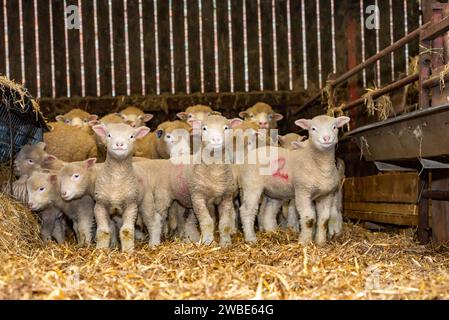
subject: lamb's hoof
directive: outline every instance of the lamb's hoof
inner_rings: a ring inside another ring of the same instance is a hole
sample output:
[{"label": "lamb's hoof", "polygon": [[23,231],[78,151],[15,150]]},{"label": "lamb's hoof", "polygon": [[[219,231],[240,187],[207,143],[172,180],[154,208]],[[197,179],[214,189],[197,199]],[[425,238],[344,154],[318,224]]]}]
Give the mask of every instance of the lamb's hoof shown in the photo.
[{"label": "lamb's hoof", "polygon": [[125,241],[126,242],[122,242],[121,251],[124,252],[132,252],[134,248],[134,244],[133,242]]},{"label": "lamb's hoof", "polygon": [[250,244],[255,244],[257,243],[257,239],[255,235],[251,236],[245,237],[245,241]]},{"label": "lamb's hoof", "polygon": [[300,237],[299,242],[302,246],[306,246],[312,243],[312,239],[308,237],[304,238],[305,237]]},{"label": "lamb's hoof", "polygon": [[224,248],[225,247],[231,246],[232,242],[230,237],[222,237],[220,240],[220,241],[219,245]]},{"label": "lamb's hoof", "polygon": [[207,245],[211,245],[213,243],[214,239],[215,238],[211,235],[206,235],[201,238],[201,243]]},{"label": "lamb's hoof", "polygon": [[160,245],[161,243],[161,241],[159,240],[150,240],[148,244],[149,244],[149,247],[153,248]]},{"label": "lamb's hoof", "polygon": [[135,240],[142,241],[144,241],[146,236],[145,235],[142,231],[138,230],[136,230],[135,233]]},{"label": "lamb's hoof", "polygon": [[120,235],[121,245],[122,252],[132,252],[134,248],[134,233],[132,230],[128,229],[124,229],[120,231]]},{"label": "lamb's hoof", "polygon": [[99,249],[104,249],[109,248],[110,240],[110,234],[106,232],[101,232],[97,234],[97,241],[96,248]]}]

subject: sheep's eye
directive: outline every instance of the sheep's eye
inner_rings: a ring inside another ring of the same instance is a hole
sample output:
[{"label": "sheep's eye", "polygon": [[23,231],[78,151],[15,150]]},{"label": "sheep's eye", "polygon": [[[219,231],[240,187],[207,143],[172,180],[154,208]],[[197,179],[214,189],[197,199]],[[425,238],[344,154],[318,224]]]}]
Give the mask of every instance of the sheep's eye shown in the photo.
[{"label": "sheep's eye", "polygon": [[207,131],[207,127],[203,127],[203,131]]},{"label": "sheep's eye", "polygon": [[188,118],[193,118],[193,115],[192,114],[188,114]]},{"label": "sheep's eye", "polygon": [[108,134],[107,137],[110,138],[111,138],[111,134]]},{"label": "sheep's eye", "polygon": [[316,131],[316,128],[314,127],[312,127],[312,131]]},{"label": "sheep's eye", "polygon": [[226,131],[230,128],[227,126],[225,126],[224,129]]},{"label": "sheep's eye", "polygon": [[32,159],[28,159],[28,163],[31,165],[35,163],[34,162]]},{"label": "sheep's eye", "polygon": [[134,139],[134,135],[132,135],[131,134],[130,139]]},{"label": "sheep's eye", "polygon": [[166,138],[169,139],[172,137],[170,135],[166,135]]},{"label": "sheep's eye", "polygon": [[252,118],[255,116],[252,114],[250,114],[249,117]]},{"label": "sheep's eye", "polygon": [[66,120],[65,121],[66,124],[70,124],[71,121],[68,119]]},{"label": "sheep's eye", "polygon": [[45,187],[41,187],[38,189],[39,192],[43,192],[45,189]]},{"label": "sheep's eye", "polygon": [[80,174],[78,173],[77,173],[73,175],[73,179],[77,180],[78,179],[80,178]]},{"label": "sheep's eye", "polygon": [[88,122],[88,119],[85,119],[83,120],[85,124],[86,123]]},{"label": "sheep's eye", "polygon": [[336,124],[335,126],[334,124],[333,129],[336,130],[337,128]]}]

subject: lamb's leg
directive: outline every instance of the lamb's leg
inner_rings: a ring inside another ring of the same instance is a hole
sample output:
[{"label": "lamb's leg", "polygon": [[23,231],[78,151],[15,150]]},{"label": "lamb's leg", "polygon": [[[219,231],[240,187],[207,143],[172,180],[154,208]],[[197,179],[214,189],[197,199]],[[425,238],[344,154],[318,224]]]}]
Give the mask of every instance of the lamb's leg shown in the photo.
[{"label": "lamb's leg", "polygon": [[219,205],[218,209],[219,213],[219,220],[220,242],[220,246],[224,247],[231,244],[231,234],[232,224],[234,217],[234,213],[233,200],[232,195],[228,195],[230,196],[225,196]]},{"label": "lamb's leg", "polygon": [[265,231],[270,232],[271,232],[277,229],[277,215],[282,205],[282,201],[281,201],[264,196],[264,198],[266,202],[265,210],[262,214],[262,219]]},{"label": "lamb's leg", "polygon": [[78,213],[78,221],[77,226],[79,235],[78,244],[82,246],[88,246],[91,244],[92,240],[92,231],[94,223],[93,217],[90,211],[88,210],[83,210],[79,212]]},{"label": "lamb's leg", "polygon": [[146,207],[145,212],[142,217],[147,228],[149,233],[149,246],[156,246],[161,243],[162,221],[165,221],[167,217],[167,212],[172,202],[169,197],[158,197],[155,202],[153,195],[150,195],[145,198]]},{"label": "lamb's leg", "polygon": [[[97,224],[96,241],[96,248],[99,249],[105,248],[109,248],[110,244],[112,230],[110,229],[110,225],[109,220],[110,222],[109,214],[105,206],[97,202],[94,207],[95,219]],[[78,228],[73,228],[76,230]]]},{"label": "lamb's leg", "polygon": [[[111,233],[110,248],[118,248],[119,243],[118,242],[118,234],[117,230],[120,228],[121,224],[121,220],[120,220],[117,222],[116,222],[115,218],[114,220],[110,219],[109,222]],[[115,223],[119,223],[117,224]]]},{"label": "lamb's leg", "polygon": [[121,248],[122,252],[130,252],[134,249],[135,233],[135,226],[137,215],[138,208],[136,203],[129,203],[122,215],[123,219],[123,224],[120,230],[120,234]]},{"label": "lamb's leg", "polygon": [[246,242],[255,243],[257,239],[254,230],[254,224],[257,213],[258,205],[260,197],[264,189],[260,188],[256,189],[248,188],[248,191],[244,192],[244,196],[242,205],[240,209],[241,220]]},{"label": "lamb's leg", "polygon": [[259,231],[261,231],[262,232],[267,230],[265,230],[264,219],[264,214],[266,210],[267,201],[267,197],[263,196],[259,207],[259,211],[257,213],[257,222]]},{"label": "lamb's leg", "polygon": [[328,227],[328,235],[330,239],[335,236],[337,236],[341,233],[342,229],[343,220],[342,213],[342,192],[341,187],[334,195],[333,197],[331,210],[329,222]]},{"label": "lamb's leg", "polygon": [[64,219],[63,217],[60,217],[55,221],[55,225],[52,233],[52,237],[55,239],[58,244],[60,244],[64,243],[65,239],[65,232]]},{"label": "lamb's leg", "polygon": [[295,232],[299,232],[299,225],[298,214],[296,208],[294,199],[289,201],[288,211],[287,222],[287,226]]},{"label": "lamb's leg", "polygon": [[239,203],[237,199],[234,199],[233,204],[232,218],[231,225],[231,235],[233,235],[237,233],[238,227],[238,215]]},{"label": "lamb's leg", "polygon": [[214,240],[214,221],[209,213],[208,208],[206,201],[203,197],[199,196],[192,196],[192,202],[193,208],[199,222],[201,233],[201,239],[202,243],[207,244],[211,244]]},{"label": "lamb's leg", "polygon": [[310,195],[306,194],[296,193],[295,200],[296,208],[299,214],[301,229],[299,240],[303,245],[309,244],[313,239],[313,232],[316,220],[316,215],[314,206],[310,197]]},{"label": "lamb's leg", "polygon": [[198,222],[193,211],[194,210],[189,209],[188,215],[183,224],[183,230],[181,230],[181,232],[186,242],[190,242],[194,243],[200,241],[200,234],[197,226]]},{"label": "lamb's leg", "polygon": [[316,243],[319,245],[325,245],[327,238],[327,232],[328,226],[331,210],[333,198],[333,194],[328,195],[316,200],[317,218],[317,222]]}]

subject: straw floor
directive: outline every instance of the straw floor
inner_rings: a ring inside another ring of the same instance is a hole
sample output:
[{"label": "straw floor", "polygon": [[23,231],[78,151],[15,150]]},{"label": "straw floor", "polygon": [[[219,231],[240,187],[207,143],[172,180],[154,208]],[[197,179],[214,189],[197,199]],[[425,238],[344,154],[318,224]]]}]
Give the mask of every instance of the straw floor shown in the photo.
[{"label": "straw floor", "polygon": [[406,229],[388,233],[368,231],[356,224],[346,223],[341,237],[320,248],[311,245],[303,247],[297,243],[297,235],[282,232],[271,234],[258,234],[259,242],[254,246],[245,244],[240,235],[236,236],[232,247],[224,249],[214,246],[207,246],[177,242],[166,242],[153,250],[140,243],[133,254],[124,254],[120,252],[78,248],[73,243],[60,246],[53,244],[45,246],[40,243],[37,225],[32,214],[0,193],[0,299],[400,299],[449,299],[449,250],[443,247],[437,248],[419,246],[414,239],[413,230]]}]

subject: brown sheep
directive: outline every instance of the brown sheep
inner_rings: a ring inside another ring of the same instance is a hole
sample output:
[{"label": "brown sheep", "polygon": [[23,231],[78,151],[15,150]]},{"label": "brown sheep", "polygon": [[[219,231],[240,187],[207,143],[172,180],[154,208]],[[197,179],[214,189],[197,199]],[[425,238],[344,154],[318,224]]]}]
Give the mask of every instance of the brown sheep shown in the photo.
[{"label": "brown sheep", "polygon": [[263,102],[259,102],[254,105],[246,110],[239,113],[239,117],[256,123],[263,129],[277,129],[277,122],[283,119],[282,115],[274,112],[271,106]]}]

